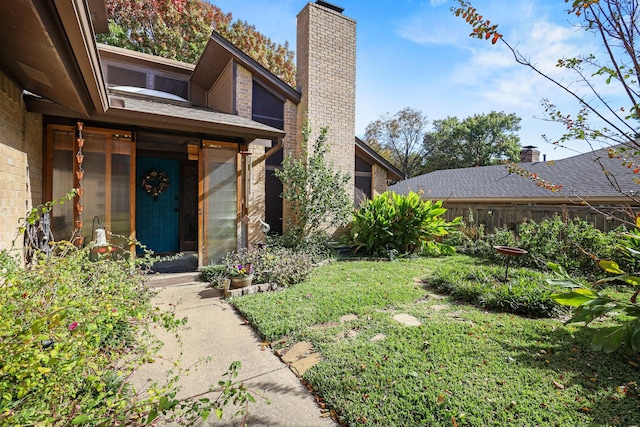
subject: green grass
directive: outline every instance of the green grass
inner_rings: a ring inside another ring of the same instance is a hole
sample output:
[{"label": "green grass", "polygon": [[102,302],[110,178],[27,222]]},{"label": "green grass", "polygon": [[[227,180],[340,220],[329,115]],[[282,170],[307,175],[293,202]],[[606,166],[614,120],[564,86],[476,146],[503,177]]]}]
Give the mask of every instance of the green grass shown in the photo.
[{"label": "green grass", "polygon": [[[474,258],[457,257],[391,262],[353,262],[335,263],[316,269],[309,280],[284,291],[234,299],[234,303],[253,323],[261,335],[279,347],[308,339],[322,355],[323,361],[306,373],[304,378],[346,426],[378,425],[383,426],[622,426],[640,425],[639,357],[620,354],[607,355],[590,351],[589,342],[602,324],[597,323],[588,328],[566,327],[557,319],[528,319],[512,314],[491,312],[444,297],[430,294],[426,286],[413,280],[431,276],[436,267],[464,271],[483,268]],[[407,327],[391,319],[397,313],[411,314],[422,322],[422,326]],[[339,317],[351,313],[359,315],[354,321],[338,322]],[[309,326],[334,321],[334,326],[318,329]],[[371,338],[384,333],[384,339],[372,343]]]}]

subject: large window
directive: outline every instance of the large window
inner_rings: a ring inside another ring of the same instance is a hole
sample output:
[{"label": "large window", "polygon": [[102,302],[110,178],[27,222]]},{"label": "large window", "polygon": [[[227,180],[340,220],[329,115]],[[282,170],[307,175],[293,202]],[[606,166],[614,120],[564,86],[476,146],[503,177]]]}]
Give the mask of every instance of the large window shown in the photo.
[{"label": "large window", "polygon": [[[87,244],[93,236],[92,224],[99,222],[110,232],[116,235],[129,236],[132,231],[133,218],[131,191],[132,181],[132,151],[131,134],[127,132],[87,128],[83,130],[84,143],[82,149],[84,156],[82,167],[84,171],[81,182],[76,172],[78,168],[76,156],[80,148],[78,144],[76,129],[70,126],[50,125],[47,130],[49,151],[51,184],[51,198],[55,200],[62,197],[74,188],[84,188],[81,197],[57,206],[53,209],[53,227],[54,237],[58,240],[71,238],[75,228],[81,226],[82,243]],[[80,212],[76,205],[79,201],[84,209]]]},{"label": "large window", "polygon": [[355,156],[355,183],[354,202],[356,207],[360,205],[364,201],[372,198],[372,165],[357,155]]}]

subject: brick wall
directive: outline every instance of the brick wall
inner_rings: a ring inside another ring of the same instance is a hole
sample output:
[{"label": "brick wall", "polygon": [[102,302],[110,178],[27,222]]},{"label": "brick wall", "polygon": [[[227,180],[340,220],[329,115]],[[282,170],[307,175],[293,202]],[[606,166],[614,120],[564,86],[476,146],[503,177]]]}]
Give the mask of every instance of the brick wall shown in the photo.
[{"label": "brick wall", "polygon": [[[328,140],[330,145],[328,160],[333,163],[336,169],[353,176],[355,165],[355,117],[356,21],[342,14],[315,3],[308,3],[298,15],[297,20],[297,85],[303,96],[298,107],[298,129],[302,129],[302,125],[307,118],[312,129],[311,141],[315,141],[321,127],[329,126]],[[353,201],[353,181],[346,188]],[[303,138],[299,135],[299,144]]]},{"label": "brick wall", "polygon": [[[298,110],[297,106],[287,99],[284,106],[284,130],[286,133],[283,143],[283,148],[285,155],[289,153],[298,158],[302,153],[298,134],[302,131],[298,126]],[[283,230],[286,230],[288,220],[294,220],[289,201],[284,200],[283,199]]]},{"label": "brick wall", "polygon": [[[251,180],[250,191],[248,199],[248,214],[250,221],[247,225],[247,245],[251,247],[265,240],[264,234],[260,230],[260,223],[258,217],[264,220],[265,202],[265,164],[262,162],[251,168]],[[252,100],[253,78],[251,72],[237,63],[235,66],[235,94],[234,98],[235,110],[237,115],[248,119],[252,119]],[[265,148],[261,146],[249,145],[249,149],[252,161],[262,156],[265,152]],[[241,191],[238,195],[242,196]]]},{"label": "brick wall", "polygon": [[236,64],[235,67],[235,80],[236,80],[234,104],[235,108],[235,114],[243,118],[252,119],[252,97],[253,81],[251,72],[240,65]]},{"label": "brick wall", "polygon": [[381,194],[387,191],[388,187],[387,182],[387,174],[386,170],[377,164],[372,164],[372,197],[375,197],[375,195]]},{"label": "brick wall", "polygon": [[[27,211],[35,205],[42,203],[42,179],[43,157],[42,132],[42,116],[26,112],[22,96],[22,90],[4,74],[0,73],[0,249],[9,249],[16,236],[19,218],[24,217]],[[17,242],[20,248],[21,243]]]}]

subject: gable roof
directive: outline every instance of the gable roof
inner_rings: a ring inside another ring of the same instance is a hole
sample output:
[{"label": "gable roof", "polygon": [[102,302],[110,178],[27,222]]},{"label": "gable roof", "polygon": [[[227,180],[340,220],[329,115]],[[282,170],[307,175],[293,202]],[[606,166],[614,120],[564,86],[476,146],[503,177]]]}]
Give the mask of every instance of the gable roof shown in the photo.
[{"label": "gable roof", "polygon": [[300,102],[301,96],[300,92],[290,86],[275,75],[221,35],[215,31],[213,31],[210,39],[197,64],[191,78],[191,82],[201,88],[208,90],[218,78],[230,61],[234,60],[250,71],[254,77],[266,86],[278,93],[283,99],[288,99],[297,104]]},{"label": "gable roof", "polygon": [[510,173],[507,165],[500,165],[458,169],[440,170],[406,180],[391,186],[390,190],[403,194],[422,191],[425,197],[432,199],[442,199],[451,202],[464,202],[475,203],[486,202],[563,204],[569,200],[578,201],[582,198],[592,203],[610,203],[616,201],[632,202],[632,200],[619,192],[611,185],[603,169],[607,170],[616,179],[621,191],[630,195],[640,194],[640,186],[633,181],[634,175],[632,170],[622,165],[622,160],[608,157],[608,149],[601,149],[556,161],[519,163],[520,167],[555,185],[562,185],[561,189],[555,193],[536,184],[533,180]]},{"label": "gable roof", "polygon": [[407,178],[406,175],[378,153],[362,140],[356,136],[355,139],[356,148],[361,150],[367,157],[387,171],[389,179],[394,180],[402,180]]}]

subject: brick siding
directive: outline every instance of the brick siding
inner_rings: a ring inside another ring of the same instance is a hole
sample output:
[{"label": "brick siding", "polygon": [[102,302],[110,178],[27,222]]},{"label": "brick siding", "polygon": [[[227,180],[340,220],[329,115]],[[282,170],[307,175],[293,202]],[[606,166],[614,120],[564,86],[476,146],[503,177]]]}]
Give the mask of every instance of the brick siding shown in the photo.
[{"label": "brick siding", "polygon": [[373,189],[372,194],[372,198],[376,195],[381,194],[387,191],[388,187],[387,182],[387,171],[379,165],[375,164],[372,167],[372,185]]},{"label": "brick siding", "polygon": [[[335,169],[353,176],[355,168],[355,108],[356,56],[356,21],[335,11],[314,3],[308,3],[297,16],[297,85],[302,94],[301,102],[298,108],[298,129],[300,130],[307,119],[312,130],[310,138],[314,142],[322,127],[329,126],[328,139],[330,150],[327,158]],[[353,181],[347,186],[348,197],[353,200],[354,186]],[[298,145],[302,140],[302,135],[298,131]]]},{"label": "brick siding", "polygon": [[[4,74],[0,73],[0,249],[9,249],[16,236],[19,218],[23,218],[29,209],[36,205],[42,203],[42,179],[43,157],[42,134],[42,119],[41,115],[26,112],[22,96],[22,90]],[[21,248],[20,238],[16,247]]]}]

